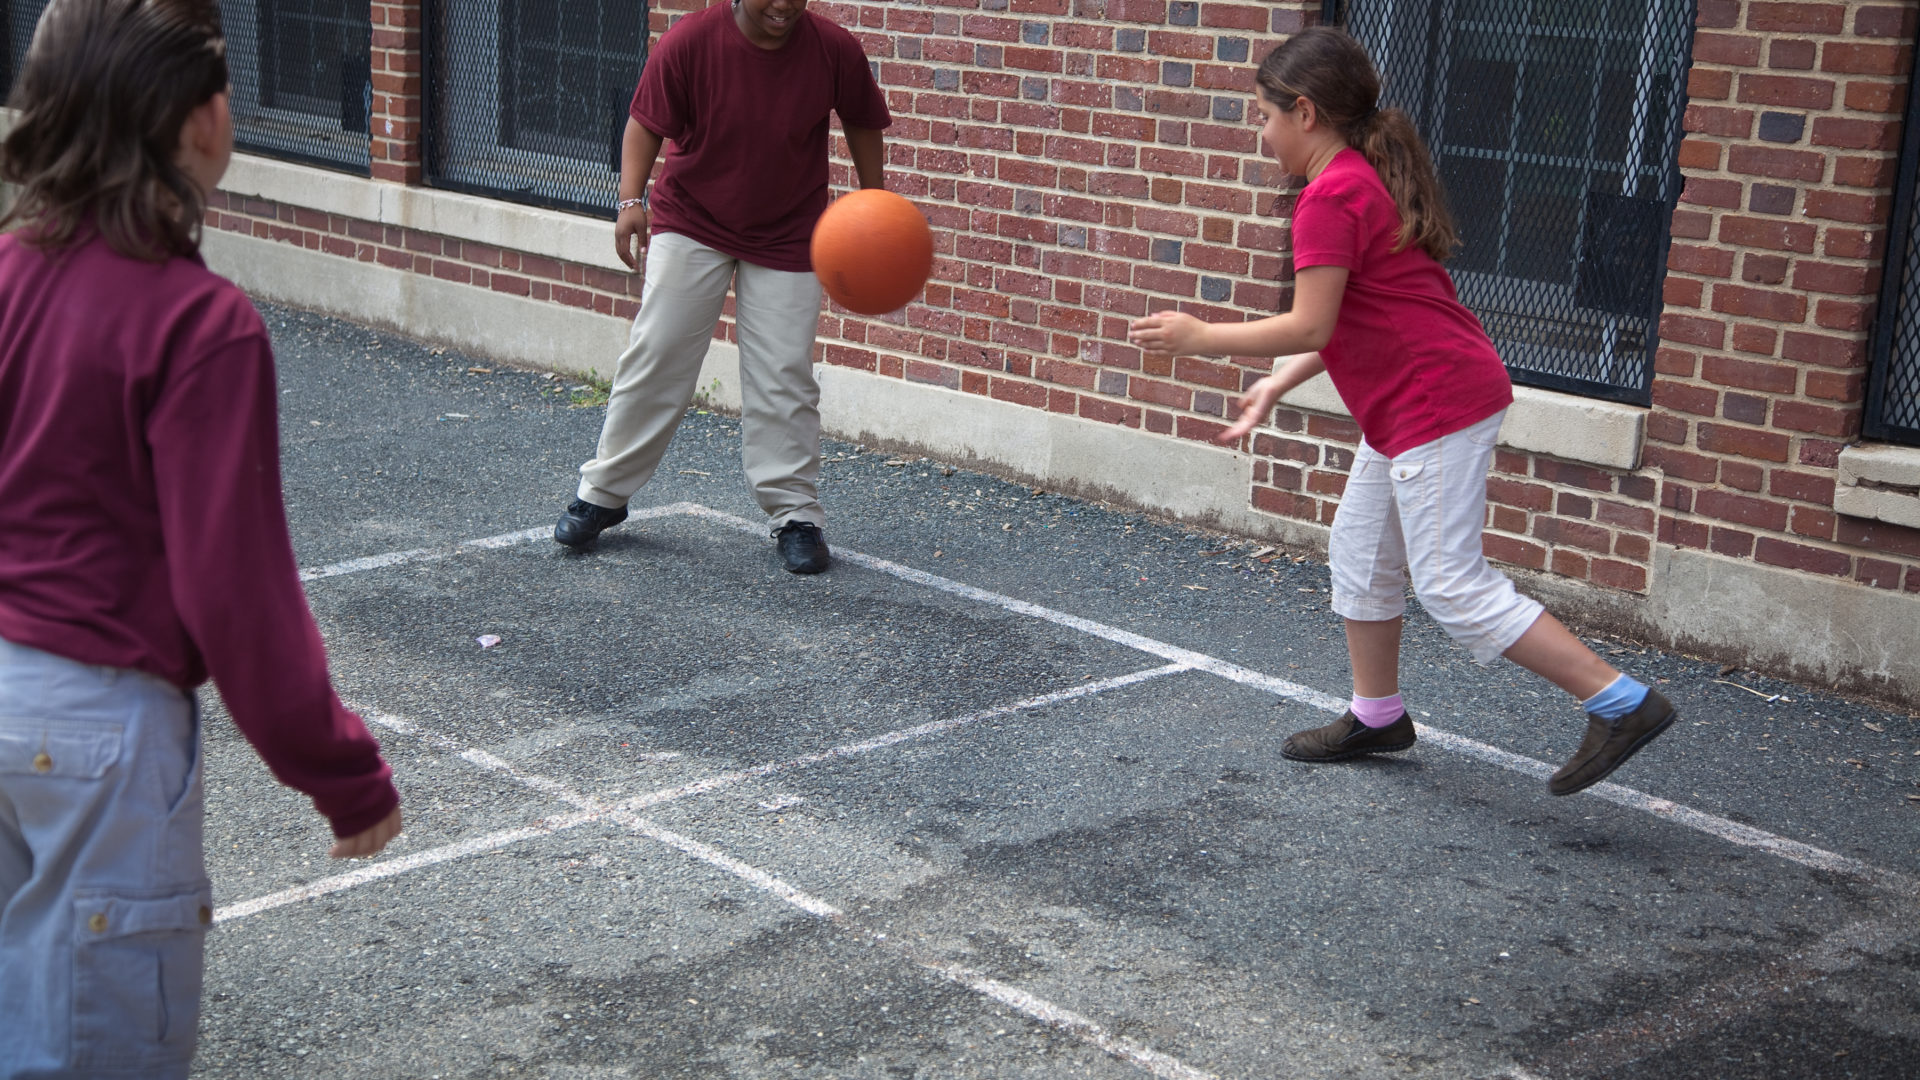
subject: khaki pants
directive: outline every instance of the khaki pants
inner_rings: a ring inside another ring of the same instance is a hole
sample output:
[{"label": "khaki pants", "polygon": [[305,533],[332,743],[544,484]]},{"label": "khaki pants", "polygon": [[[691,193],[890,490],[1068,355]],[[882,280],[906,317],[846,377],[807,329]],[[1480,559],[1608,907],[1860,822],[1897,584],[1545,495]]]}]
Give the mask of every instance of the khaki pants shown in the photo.
[{"label": "khaki pants", "polygon": [[816,498],[819,469],[819,389],[811,368],[822,290],[814,274],[773,270],[728,256],[675,233],[654,235],[647,253],[645,290],[626,351],[619,358],[595,458],[582,465],[578,498],[610,509],[621,506],[652,478],[697,389],[698,376],[729,288],[733,287],[742,394],[743,467],[756,501],[771,518],[774,531],[794,520],[824,525],[824,514]]}]

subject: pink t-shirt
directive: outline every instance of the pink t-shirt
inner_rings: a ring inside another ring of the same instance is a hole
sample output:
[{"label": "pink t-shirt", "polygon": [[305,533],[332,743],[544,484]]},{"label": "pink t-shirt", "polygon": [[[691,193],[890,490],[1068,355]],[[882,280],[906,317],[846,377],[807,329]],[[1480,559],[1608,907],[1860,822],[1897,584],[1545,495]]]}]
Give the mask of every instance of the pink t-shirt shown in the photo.
[{"label": "pink t-shirt", "polygon": [[1507,371],[1477,318],[1459,302],[1453,283],[1443,266],[1418,246],[1393,251],[1401,222],[1395,204],[1373,167],[1356,150],[1345,149],[1299,194],[1291,227],[1295,271],[1315,266],[1342,266],[1350,272],[1334,331],[1322,353],[1328,375],[1371,446],[1389,458],[1488,418],[1513,402]]},{"label": "pink t-shirt", "polygon": [[653,231],[679,233],[728,255],[776,270],[809,272],[811,231],[828,203],[828,145],[830,113],[838,113],[843,125],[880,130],[890,126],[891,116],[860,43],[846,30],[811,12],[803,13],[782,47],[768,51],[751,43],[735,24],[731,4],[719,3],[684,18],[663,35],[649,56],[629,111],[634,120],[671,143],[651,196]]}]

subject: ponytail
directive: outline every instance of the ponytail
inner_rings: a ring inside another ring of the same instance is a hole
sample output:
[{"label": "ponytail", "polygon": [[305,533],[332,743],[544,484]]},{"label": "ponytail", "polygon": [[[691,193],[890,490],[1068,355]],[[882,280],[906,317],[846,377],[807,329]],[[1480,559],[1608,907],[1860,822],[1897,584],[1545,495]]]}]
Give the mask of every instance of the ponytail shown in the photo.
[{"label": "ponytail", "polygon": [[1401,109],[1378,109],[1380,80],[1362,46],[1342,30],[1317,26],[1292,37],[1272,51],[1261,64],[1255,80],[1270,102],[1290,102],[1302,96],[1313,102],[1320,116],[1375,168],[1394,203],[1401,221],[1395,251],[1417,246],[1439,261],[1450,257],[1458,239],[1432,159],[1410,118]]},{"label": "ponytail", "polygon": [[1346,132],[1348,144],[1361,153],[1375,169],[1392,198],[1402,220],[1394,250],[1417,247],[1443,262],[1459,242],[1432,159],[1407,113],[1397,108],[1373,111]]}]

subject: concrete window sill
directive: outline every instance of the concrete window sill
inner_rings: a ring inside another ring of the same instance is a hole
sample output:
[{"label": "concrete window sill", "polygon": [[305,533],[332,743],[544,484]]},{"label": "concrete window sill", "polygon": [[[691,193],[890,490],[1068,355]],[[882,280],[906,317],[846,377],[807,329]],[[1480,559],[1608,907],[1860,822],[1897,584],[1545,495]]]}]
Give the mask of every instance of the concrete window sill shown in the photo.
[{"label": "concrete window sill", "polygon": [[[1632,470],[1639,467],[1648,409],[1516,385],[1515,400],[1501,428],[1500,444],[1513,449],[1611,469]],[[1305,383],[1282,399],[1282,404],[1341,416],[1351,416],[1324,373]]]},{"label": "concrete window sill", "polygon": [[1839,514],[1872,519],[1912,528],[1920,528],[1920,448],[1880,444],[1867,444],[1844,448],[1839,456],[1834,508]]},{"label": "concrete window sill", "polygon": [[220,188],[231,195],[263,199],[358,219],[407,228],[460,240],[628,273],[614,252],[612,208],[603,219],[424,187],[409,187],[246,154],[236,154]]}]

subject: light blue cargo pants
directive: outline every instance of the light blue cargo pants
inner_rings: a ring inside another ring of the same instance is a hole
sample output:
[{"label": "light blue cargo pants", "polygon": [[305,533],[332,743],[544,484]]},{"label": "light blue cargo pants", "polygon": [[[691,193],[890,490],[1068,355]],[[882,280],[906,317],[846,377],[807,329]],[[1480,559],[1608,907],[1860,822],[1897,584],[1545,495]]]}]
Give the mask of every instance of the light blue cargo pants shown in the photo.
[{"label": "light blue cargo pants", "polygon": [[203,862],[199,713],[190,694],[141,672],[84,665],[0,639],[0,1079],[34,1080],[112,1077],[185,1078],[196,1042],[205,933],[211,921],[211,894]]}]

